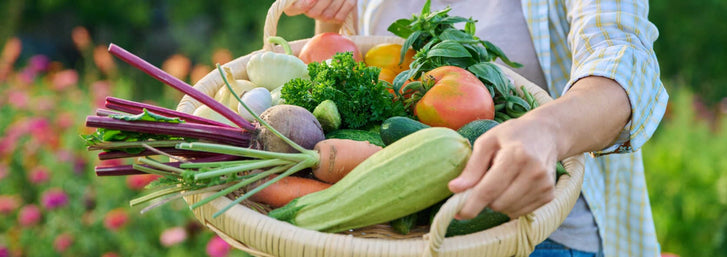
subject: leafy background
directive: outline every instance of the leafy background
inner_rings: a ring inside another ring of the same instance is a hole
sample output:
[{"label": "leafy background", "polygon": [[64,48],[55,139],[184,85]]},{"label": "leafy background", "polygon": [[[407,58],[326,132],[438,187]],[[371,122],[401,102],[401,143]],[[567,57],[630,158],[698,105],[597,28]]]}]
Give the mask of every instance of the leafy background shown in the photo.
[{"label": "leafy background", "polygon": [[[128,201],[143,192],[141,187],[152,178],[141,176],[127,177],[96,177],[92,167],[98,164],[93,154],[85,151],[77,135],[90,132],[82,126],[84,118],[103,103],[103,97],[113,95],[173,108],[181,96],[140,72],[112,58],[104,51],[109,42],[115,43],[191,83],[210,71],[214,63],[223,63],[261,48],[263,19],[272,1],[213,1],[123,0],[102,2],[86,0],[7,0],[0,2],[0,97],[0,229],[0,256],[245,256],[242,252],[233,250],[196,222],[183,202],[176,202],[140,216],[138,208],[128,208]],[[662,70],[662,78],[671,96],[667,114],[654,136],[643,148],[647,179],[657,232],[663,251],[683,256],[727,256],[727,162],[727,121],[723,118],[727,112],[727,61],[727,24],[722,16],[727,12],[727,0],[676,1],[678,0],[651,1],[650,18],[661,31],[655,46]],[[311,37],[313,23],[309,18],[282,16],[277,33],[290,40]]]}]

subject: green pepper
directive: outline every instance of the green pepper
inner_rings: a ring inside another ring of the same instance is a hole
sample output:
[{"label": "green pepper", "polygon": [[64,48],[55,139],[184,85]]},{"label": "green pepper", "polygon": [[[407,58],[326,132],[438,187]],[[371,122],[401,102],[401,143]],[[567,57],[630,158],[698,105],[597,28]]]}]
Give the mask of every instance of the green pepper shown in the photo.
[{"label": "green pepper", "polygon": [[297,57],[292,55],[292,51],[288,43],[281,37],[274,36],[267,39],[271,43],[281,45],[286,53],[279,53],[267,51],[253,55],[247,63],[247,73],[249,80],[258,86],[266,88],[271,91],[278,87],[295,78],[308,78],[307,65]]}]

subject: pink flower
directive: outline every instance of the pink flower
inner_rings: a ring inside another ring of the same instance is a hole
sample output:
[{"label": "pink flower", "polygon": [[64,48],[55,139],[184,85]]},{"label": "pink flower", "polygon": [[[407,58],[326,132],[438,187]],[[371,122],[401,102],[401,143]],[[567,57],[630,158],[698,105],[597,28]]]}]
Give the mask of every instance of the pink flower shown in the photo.
[{"label": "pink flower", "polygon": [[78,82],[78,74],[75,70],[67,69],[54,74],[52,79],[53,89],[60,91],[64,90],[68,88],[77,84]]},{"label": "pink flower", "polygon": [[141,190],[145,188],[148,184],[157,179],[161,176],[157,175],[151,174],[142,174],[140,175],[135,175],[127,176],[126,181],[128,187],[133,190]]},{"label": "pink flower", "polygon": [[73,161],[73,154],[67,149],[60,149],[55,152],[55,153],[57,161],[64,163],[67,163]]},{"label": "pink flower", "polygon": [[222,48],[219,48],[215,49],[213,54],[212,57],[212,64],[216,63],[223,64],[227,63],[233,60],[233,54],[227,49]]},{"label": "pink flower", "polygon": [[83,50],[87,48],[91,43],[91,38],[88,31],[85,27],[79,26],[76,27],[72,29],[72,40],[76,46],[79,50]]},{"label": "pink flower", "polygon": [[160,243],[164,246],[169,247],[182,242],[186,240],[187,236],[187,234],[186,230],[182,227],[174,227],[164,230],[160,236]]},{"label": "pink flower", "polygon": [[31,204],[25,206],[20,209],[18,216],[18,221],[21,226],[31,226],[36,224],[40,221],[41,217],[41,212],[39,208],[35,205]]},{"label": "pink flower", "polygon": [[215,235],[208,243],[206,247],[206,253],[211,257],[222,257],[227,256],[231,248],[231,246],[221,238],[220,237]]},{"label": "pink flower", "polygon": [[198,64],[193,67],[193,68],[190,74],[190,81],[191,83],[195,83],[202,79],[205,76],[212,71],[212,68],[206,65],[202,64]]},{"label": "pink flower", "polygon": [[0,257],[6,257],[10,256],[9,250],[6,246],[0,245]]},{"label": "pink flower", "polygon": [[56,112],[57,104],[54,97],[50,96],[37,96],[33,101],[32,110],[36,113],[54,113]]},{"label": "pink flower", "polygon": [[0,195],[0,214],[9,214],[16,210],[20,205],[20,200],[19,196],[15,195]]},{"label": "pink flower", "polygon": [[8,103],[14,108],[19,109],[23,109],[27,107],[29,102],[30,98],[26,92],[25,91],[17,90],[12,90],[8,93],[7,100],[8,98]]},{"label": "pink flower", "polygon": [[34,55],[27,61],[29,62],[28,69],[29,69],[34,72],[44,72],[48,70],[50,63],[50,62],[49,58],[44,55]]},{"label": "pink flower", "polygon": [[32,169],[28,175],[28,178],[31,183],[37,185],[41,184],[49,180],[49,173],[46,167],[39,166]]},{"label": "pink flower", "polygon": [[125,210],[121,208],[117,208],[108,212],[104,218],[104,226],[108,229],[114,231],[116,231],[122,227],[127,223],[128,219],[128,215]]},{"label": "pink flower", "polygon": [[190,71],[191,63],[190,59],[183,55],[179,54],[174,54],[162,63],[162,69],[173,76],[183,81]]},{"label": "pink flower", "polygon": [[102,45],[96,46],[93,51],[93,56],[94,62],[101,72],[105,74],[110,75],[115,72],[115,65],[113,56],[108,52],[108,47]]},{"label": "pink flower", "polygon": [[57,253],[61,253],[63,252],[69,247],[73,244],[74,239],[72,235],[68,233],[62,233],[55,238],[53,245],[54,248]]},{"label": "pink flower", "polygon": [[26,68],[21,71],[22,72],[17,73],[17,78],[19,82],[23,85],[25,85],[30,84],[34,82],[38,74],[30,69]]},{"label": "pink flower", "polygon": [[93,96],[94,102],[96,107],[100,108],[104,107],[105,103],[105,100],[107,96],[111,95],[111,83],[107,81],[96,81],[91,85],[91,89]]},{"label": "pink flower", "polygon": [[59,129],[64,130],[65,130],[72,127],[76,123],[75,116],[74,114],[68,111],[63,111],[65,112],[58,113],[56,117],[55,123],[58,127]]},{"label": "pink flower", "polygon": [[46,209],[54,209],[59,208],[65,206],[68,202],[68,197],[66,193],[62,190],[58,188],[51,188],[43,193],[41,201]]},{"label": "pink flower", "polygon": [[7,65],[12,65],[16,61],[20,54],[22,49],[22,44],[21,40],[16,37],[12,37],[6,41],[4,46],[0,55],[0,61],[9,64]]}]

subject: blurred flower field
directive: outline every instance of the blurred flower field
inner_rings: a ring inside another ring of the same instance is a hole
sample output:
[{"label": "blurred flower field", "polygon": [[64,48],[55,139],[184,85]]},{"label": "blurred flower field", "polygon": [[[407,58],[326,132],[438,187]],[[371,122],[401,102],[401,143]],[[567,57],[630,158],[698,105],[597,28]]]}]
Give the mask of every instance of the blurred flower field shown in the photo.
[{"label": "blurred flower field", "polygon": [[[156,178],[152,174],[123,177],[96,177],[93,166],[113,163],[99,163],[94,152],[87,152],[79,135],[93,132],[83,126],[85,117],[103,105],[106,95],[132,99],[138,89],[107,52],[106,46],[93,44],[85,28],[79,27],[72,32],[73,42],[83,58],[81,67],[67,67],[40,54],[23,60],[18,59],[24,44],[16,38],[3,42],[0,63],[0,256],[246,256],[243,252],[235,250],[196,221],[184,201],[176,201],[143,214],[138,207],[129,207],[128,201],[142,194],[145,186]],[[667,115],[651,141],[643,148],[647,179],[657,232],[663,251],[683,256],[727,256],[727,158],[722,157],[727,151],[727,102],[709,108],[699,101],[699,97],[677,83],[666,81],[671,97]],[[213,63],[224,63],[234,58],[228,50],[217,49],[208,63],[194,63],[182,54],[173,55],[160,65],[164,70],[188,82],[194,82],[209,72]],[[181,95],[168,89],[161,89],[162,94],[137,99],[172,108]],[[148,86],[162,88],[161,82]],[[139,72],[131,69],[124,72]]]},{"label": "blurred flower field", "polygon": [[[73,39],[86,64],[81,74],[77,68],[64,66],[41,55],[33,56],[23,63],[17,61],[23,47],[17,38],[4,43],[0,59],[0,170],[0,256],[215,256],[246,256],[241,251],[232,251],[230,246],[196,221],[183,200],[166,205],[141,215],[139,208],[130,208],[128,201],[142,194],[145,185],[157,178],[152,175],[140,175],[124,177],[97,177],[93,171],[93,166],[113,163],[98,163],[95,152],[87,152],[79,135],[93,132],[83,126],[85,117],[103,105],[105,96],[130,97],[132,86],[117,72],[114,60],[106,51],[106,46],[93,46],[83,27],[73,31]],[[211,69],[201,65],[193,66],[179,54],[163,64],[166,70],[180,77],[205,75]],[[218,62],[229,60],[230,56],[221,50],[216,56]],[[147,100],[163,100],[163,97],[155,97]]]}]

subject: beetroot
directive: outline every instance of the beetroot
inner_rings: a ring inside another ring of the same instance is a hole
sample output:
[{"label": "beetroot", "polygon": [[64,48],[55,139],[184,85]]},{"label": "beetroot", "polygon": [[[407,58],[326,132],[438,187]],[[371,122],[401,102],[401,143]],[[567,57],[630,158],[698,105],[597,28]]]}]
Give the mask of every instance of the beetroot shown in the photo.
[{"label": "beetroot", "polygon": [[[309,111],[302,107],[293,105],[287,105],[286,104],[273,106],[262,113],[260,117],[283,135],[299,145],[307,149],[313,149],[314,145],[318,142],[326,138],[319,122]],[[287,153],[299,152],[285,142],[264,126],[259,126],[256,140],[256,144],[264,150],[269,151]]]}]

